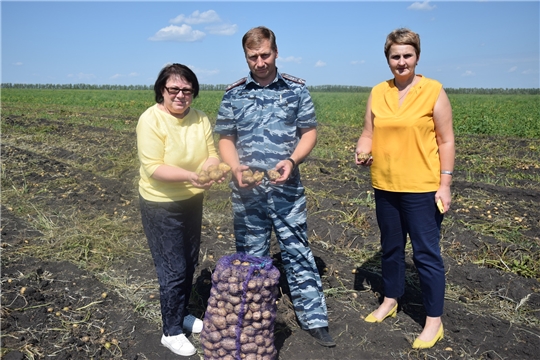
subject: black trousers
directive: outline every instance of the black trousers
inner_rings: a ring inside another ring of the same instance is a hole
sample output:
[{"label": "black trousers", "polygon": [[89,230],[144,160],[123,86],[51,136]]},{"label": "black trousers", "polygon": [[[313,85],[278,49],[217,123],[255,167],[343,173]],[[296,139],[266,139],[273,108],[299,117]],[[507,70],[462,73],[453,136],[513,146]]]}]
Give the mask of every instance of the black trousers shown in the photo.
[{"label": "black trousers", "polygon": [[199,194],[187,200],[170,202],[156,202],[148,201],[140,197],[140,204],[142,223],[154,262],[160,287],[160,301],[164,335],[171,336],[183,333],[182,327],[184,318],[188,313],[187,309],[191,294],[195,269],[197,265],[200,246],[203,199],[203,194]]}]

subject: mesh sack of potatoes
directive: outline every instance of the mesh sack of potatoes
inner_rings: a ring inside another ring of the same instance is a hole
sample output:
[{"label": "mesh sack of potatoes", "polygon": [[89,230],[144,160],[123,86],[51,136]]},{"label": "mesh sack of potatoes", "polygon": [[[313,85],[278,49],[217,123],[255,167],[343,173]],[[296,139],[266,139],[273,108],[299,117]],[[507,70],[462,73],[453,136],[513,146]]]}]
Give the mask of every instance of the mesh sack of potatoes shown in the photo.
[{"label": "mesh sack of potatoes", "polygon": [[276,358],[277,353],[274,343],[274,323],[276,316],[276,304],[280,272],[272,263],[272,259],[268,257],[258,257],[237,253],[220,258],[212,275],[212,286],[204,319],[204,325],[201,334],[201,342],[205,359],[242,360],[270,360]]}]

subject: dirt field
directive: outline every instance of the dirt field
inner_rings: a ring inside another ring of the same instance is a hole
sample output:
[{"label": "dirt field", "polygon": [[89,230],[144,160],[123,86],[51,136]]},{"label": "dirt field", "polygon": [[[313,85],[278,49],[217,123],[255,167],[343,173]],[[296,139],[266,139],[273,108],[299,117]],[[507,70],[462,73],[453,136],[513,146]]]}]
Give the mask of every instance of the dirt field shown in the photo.
[{"label": "dirt field", "polygon": [[[302,166],[309,199],[309,233],[327,296],[331,332],[337,343],[336,348],[323,348],[298,327],[288,299],[287,288],[283,286],[276,326],[276,345],[280,359],[537,359],[540,353],[540,285],[533,265],[538,266],[540,241],[540,184],[514,180],[510,188],[504,180],[506,171],[540,175],[540,168],[527,166],[500,169],[499,182],[481,182],[458,165],[453,184],[454,202],[443,223],[442,245],[447,273],[447,293],[443,321],[445,328],[444,339],[430,350],[413,351],[410,344],[421,331],[424,315],[416,273],[409,253],[406,295],[401,300],[398,316],[379,324],[368,324],[362,319],[377,307],[381,290],[381,281],[378,254],[378,234],[368,172],[355,166],[351,157],[337,162],[311,157]],[[75,128],[60,121],[34,120],[21,116],[2,117],[3,124],[29,128],[46,123],[52,133],[65,141],[60,143],[28,142],[21,134],[4,133],[2,144],[2,189],[25,188],[23,196],[33,196],[36,208],[51,210],[42,218],[54,220],[54,214],[73,212],[73,216],[104,214],[112,219],[120,218],[133,232],[133,247],[126,250],[126,256],[112,255],[105,270],[92,265],[95,248],[81,253],[79,267],[71,262],[33,256],[31,245],[41,244],[47,234],[36,228],[36,216],[21,216],[15,203],[2,203],[2,276],[1,330],[3,359],[178,359],[160,344],[157,282],[153,265],[140,225],[135,184],[138,169],[131,168],[112,174],[108,171],[115,163],[92,151],[92,144],[114,146],[116,150],[134,154],[135,132],[115,132],[92,126]],[[233,251],[232,226],[229,207],[218,214],[206,213],[193,309],[201,317],[210,291],[210,276],[217,260]],[[532,145],[540,148],[540,140],[530,141],[469,137],[458,141],[478,143],[476,157],[485,158],[492,156],[486,143],[504,142],[506,148],[519,149]],[[229,191],[215,189],[208,192],[206,203],[227,203]],[[516,243],[501,241],[498,236],[503,231],[518,234]],[[189,336],[200,350],[198,335]],[[347,134],[344,141],[354,140],[358,134]],[[52,187],[59,179],[66,179],[62,186]],[[461,152],[458,157],[462,162],[469,155]],[[105,238],[111,235],[104,229],[100,228]],[[319,142],[325,142],[323,128]],[[203,358],[200,352],[191,359]],[[374,255],[366,259],[368,250]]]}]

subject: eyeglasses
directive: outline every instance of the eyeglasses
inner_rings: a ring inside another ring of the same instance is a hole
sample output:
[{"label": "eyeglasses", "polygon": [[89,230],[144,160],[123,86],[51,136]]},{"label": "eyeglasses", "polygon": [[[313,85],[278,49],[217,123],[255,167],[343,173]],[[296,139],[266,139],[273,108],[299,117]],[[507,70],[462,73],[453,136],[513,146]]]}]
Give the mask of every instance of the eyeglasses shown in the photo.
[{"label": "eyeglasses", "polygon": [[177,95],[181,92],[182,92],[184,96],[189,96],[193,95],[193,89],[186,88],[182,89],[174,87],[168,88],[170,87],[164,87],[170,95]]}]

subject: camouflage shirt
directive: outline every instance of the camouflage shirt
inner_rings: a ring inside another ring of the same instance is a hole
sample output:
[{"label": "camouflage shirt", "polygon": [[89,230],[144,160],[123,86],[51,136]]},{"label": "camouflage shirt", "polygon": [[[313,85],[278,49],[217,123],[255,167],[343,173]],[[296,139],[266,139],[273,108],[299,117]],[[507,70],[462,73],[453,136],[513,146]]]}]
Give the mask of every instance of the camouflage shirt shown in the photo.
[{"label": "camouflage shirt", "polygon": [[260,86],[252,79],[251,74],[228,87],[223,97],[216,121],[215,133],[226,136],[236,136],[236,147],[241,164],[256,168],[267,169],[274,168],[278,162],[287,158],[294,152],[299,140],[298,128],[312,128],[317,126],[317,122],[313,103],[309,92],[303,80],[278,72],[273,82],[265,87]]}]

